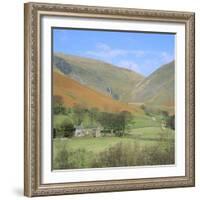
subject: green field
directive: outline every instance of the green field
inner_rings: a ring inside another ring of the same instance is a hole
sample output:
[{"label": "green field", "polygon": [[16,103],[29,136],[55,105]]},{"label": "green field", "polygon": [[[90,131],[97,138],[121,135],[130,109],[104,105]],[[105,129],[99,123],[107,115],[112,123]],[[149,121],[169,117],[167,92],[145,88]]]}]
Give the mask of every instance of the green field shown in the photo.
[{"label": "green field", "polygon": [[[53,97],[52,101],[53,125],[53,163],[53,169],[74,169],[91,168],[114,167],[137,166],[166,165],[175,163],[175,109],[174,105],[175,85],[175,62],[163,63],[160,67],[156,67],[149,75],[139,73],[135,71],[129,66],[118,66],[107,62],[107,59],[97,59],[98,56],[73,55],[54,52],[53,57]],[[103,48],[111,49],[103,44]]]},{"label": "green field", "polygon": [[90,136],[67,138],[55,138],[53,141],[53,169],[79,168],[102,167],[123,166],[145,165],[166,164],[174,164],[174,131],[171,129],[167,129],[163,130],[159,127],[147,127],[145,128],[138,128],[132,129],[129,133],[122,137],[116,137],[112,136],[100,137],[94,138]]},{"label": "green field", "polygon": [[[134,129],[138,128],[151,127],[160,127],[160,123],[161,119],[160,115],[154,115],[155,120],[156,121],[152,120],[152,117],[144,115],[137,115],[139,116],[135,116],[133,120],[132,125],[134,128]],[[73,116],[69,114],[69,115],[60,114],[58,115],[54,115],[54,121],[53,119],[54,127],[61,124],[61,123],[67,119],[70,120],[74,117]],[[86,118],[85,120],[87,120]]]}]

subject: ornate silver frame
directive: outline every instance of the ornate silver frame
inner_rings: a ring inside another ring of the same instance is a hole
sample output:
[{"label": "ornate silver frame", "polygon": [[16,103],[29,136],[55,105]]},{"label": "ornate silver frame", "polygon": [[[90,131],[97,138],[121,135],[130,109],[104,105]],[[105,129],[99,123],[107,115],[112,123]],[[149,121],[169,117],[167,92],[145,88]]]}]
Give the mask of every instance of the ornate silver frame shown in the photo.
[{"label": "ornate silver frame", "polygon": [[[24,130],[24,194],[27,196],[36,196],[82,193],[107,192],[146,189],[194,186],[195,182],[195,153],[194,149],[195,141],[195,80],[195,26],[194,22],[195,18],[194,13],[188,12],[180,12],[168,11],[135,9],[123,8],[99,7],[53,4],[32,3],[25,3],[25,44],[24,51],[25,55],[24,59],[25,71],[25,85],[24,89],[25,95],[25,105],[24,109],[25,113],[24,118],[25,125]],[[186,28],[186,47],[185,51],[186,55],[186,67],[185,65],[186,73],[186,128],[186,161],[185,166],[187,175],[180,177],[150,178],[142,179],[131,179],[102,181],[98,181],[71,183],[49,184],[41,184],[41,175],[40,166],[41,162],[40,151],[40,129],[41,123],[40,86],[41,82],[40,61],[40,18],[45,15],[51,15],[70,16],[113,19],[116,19],[146,21],[171,22],[178,23],[184,23]]]}]

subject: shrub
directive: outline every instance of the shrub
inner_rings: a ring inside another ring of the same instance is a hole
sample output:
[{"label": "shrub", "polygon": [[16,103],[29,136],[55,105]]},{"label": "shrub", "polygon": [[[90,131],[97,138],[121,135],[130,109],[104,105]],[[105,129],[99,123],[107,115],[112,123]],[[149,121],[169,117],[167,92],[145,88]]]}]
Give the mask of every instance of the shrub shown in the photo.
[{"label": "shrub", "polygon": [[147,146],[140,145],[136,140],[134,144],[127,142],[120,142],[109,148],[97,154],[93,152],[82,149],[78,149],[74,150],[67,147],[68,146],[63,146],[59,151],[54,159],[54,169],[64,169],[87,168],[92,168],[111,167],[134,166],[142,166],[149,165],[147,166],[155,165],[159,165],[174,164],[175,159],[174,148],[174,142],[169,143],[165,141],[166,142],[157,142],[154,144]]},{"label": "shrub", "polygon": [[80,168],[84,168],[88,167],[87,161],[90,156],[91,152],[88,152],[84,149],[70,150],[66,147],[68,146],[63,146],[61,150],[58,153],[54,161],[53,166],[54,164],[54,169],[71,169]]},{"label": "shrub", "polygon": [[146,108],[144,104],[143,104],[139,107],[143,110],[147,109]]},{"label": "shrub", "polygon": [[125,144],[121,142],[100,153],[99,154],[94,160],[92,164],[92,167],[111,167],[130,166],[134,166],[136,165],[140,155],[136,153],[139,151],[139,147],[137,144],[133,146],[134,145],[129,146],[128,144]]},{"label": "shrub", "polygon": [[167,122],[167,126],[172,129],[175,130],[175,115],[171,115],[173,116],[169,116]]},{"label": "shrub", "polygon": [[56,128],[53,128],[53,138],[56,138]]},{"label": "shrub", "polygon": [[61,125],[61,130],[63,133],[65,138],[66,137],[70,137],[74,136],[75,130],[74,125],[71,123],[67,121],[64,121]]},{"label": "shrub", "polygon": [[[136,141],[135,144],[131,145],[123,143],[119,143],[100,153],[95,159],[92,164],[92,167],[110,167],[131,166],[137,166],[152,165],[156,165],[173,164],[174,162],[174,145],[172,144],[165,145],[167,144],[162,143],[162,142],[157,143],[157,144],[145,147],[141,147]],[[164,144],[164,147],[162,147],[163,145]]]},{"label": "shrub", "polygon": [[[139,165],[159,165],[174,164],[175,160],[175,154],[174,143],[166,144],[168,143],[162,142],[155,145],[147,147],[145,147],[141,153],[142,153],[143,157],[142,161],[141,159]],[[164,147],[160,146],[163,145],[164,145]]]}]

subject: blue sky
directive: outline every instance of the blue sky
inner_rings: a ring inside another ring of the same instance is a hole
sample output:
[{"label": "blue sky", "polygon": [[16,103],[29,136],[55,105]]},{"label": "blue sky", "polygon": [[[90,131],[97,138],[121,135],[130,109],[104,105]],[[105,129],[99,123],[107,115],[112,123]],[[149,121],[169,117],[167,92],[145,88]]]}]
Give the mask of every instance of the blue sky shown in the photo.
[{"label": "blue sky", "polygon": [[142,74],[146,76],[150,74],[162,65],[171,61],[174,59],[175,35],[169,34],[142,33],[136,32],[123,32],[101,31],[86,30],[64,29],[59,29],[53,28],[53,49],[54,53],[56,52],[75,55],[102,60],[121,67],[130,69]]}]

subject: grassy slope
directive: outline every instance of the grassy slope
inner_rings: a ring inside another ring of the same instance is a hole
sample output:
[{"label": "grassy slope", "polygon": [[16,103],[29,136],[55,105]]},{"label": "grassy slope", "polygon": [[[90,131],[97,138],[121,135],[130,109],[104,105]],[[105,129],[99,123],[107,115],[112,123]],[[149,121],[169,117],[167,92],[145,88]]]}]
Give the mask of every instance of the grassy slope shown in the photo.
[{"label": "grassy slope", "polygon": [[[164,134],[164,141],[160,141],[159,138],[160,138],[161,130],[159,127],[146,127],[148,128],[143,128],[133,129],[129,136],[121,137],[101,137],[97,138],[89,137],[73,138],[69,139],[65,138],[63,139],[57,138],[53,140],[53,149],[54,167],[58,169],[57,164],[55,160],[59,153],[59,152],[63,150],[63,148],[69,150],[69,149],[72,151],[80,149],[84,149],[88,152],[84,154],[84,155],[86,159],[85,162],[86,167],[89,167],[89,162],[90,164],[91,160],[95,159],[98,154],[99,153],[119,143],[123,143],[125,145],[129,148],[144,148],[159,145],[157,150],[156,148],[156,152],[166,151],[166,145],[172,145],[174,142],[174,131],[169,129],[167,129],[161,134]],[[75,159],[77,158],[72,158]]]},{"label": "grassy slope", "polygon": [[[89,137],[76,137],[69,139],[58,139],[60,138],[54,139],[54,140],[56,148],[57,149],[64,143],[69,145],[68,148],[73,149],[85,148],[89,151],[99,152],[119,142],[131,142],[131,143],[135,142],[135,139],[140,140],[141,145],[146,144],[151,144],[158,141],[157,139],[159,139],[161,132],[166,135],[166,139],[170,139],[173,140],[174,138],[174,131],[170,129],[166,129],[165,131],[161,130],[161,128],[157,127],[145,127],[147,128],[142,128],[132,129],[132,130],[129,136],[119,137],[101,137],[97,138]],[[136,136],[140,136],[141,137],[136,137]]]},{"label": "grassy slope", "polygon": [[[149,76],[150,77],[145,78],[141,75],[132,71],[117,67],[99,60],[92,59],[69,55],[59,54],[54,54],[54,69],[61,73],[69,76],[73,79],[86,86],[105,94],[110,96],[114,95],[118,95],[119,99],[126,102],[143,102],[151,106],[162,109],[167,110],[171,113],[174,113],[174,61],[168,64],[161,67]],[[112,90],[112,95],[110,95],[107,89]]]},{"label": "grassy slope", "polygon": [[[121,138],[117,137],[106,137],[94,138],[90,137],[63,139],[58,138],[53,141],[54,148],[53,149],[54,153],[53,154],[55,160],[58,152],[63,148],[75,150],[80,149],[84,149],[88,151],[86,154],[87,159],[86,164],[96,157],[97,154],[120,142],[126,143],[128,147],[138,144],[145,147],[160,143],[159,139],[161,134],[165,135],[166,139],[158,150],[159,152],[174,141],[174,131],[169,129],[163,131],[160,126],[159,116],[154,116],[157,120],[153,122],[152,117],[147,116],[139,109],[137,104],[129,105],[113,100],[110,96],[106,95],[107,87],[112,88],[113,92],[121,95],[122,100],[127,101],[133,94],[126,91],[132,91],[134,86],[138,83],[137,90],[134,90],[134,97],[135,99],[137,94],[138,101],[142,103],[145,98],[145,103],[148,103],[152,105],[160,105],[173,108],[173,101],[170,100],[170,95],[173,94],[174,84],[173,72],[174,68],[170,66],[164,66],[151,75],[143,81],[141,76],[126,70],[114,67],[111,65],[95,60],[63,55],[56,55],[63,60],[60,69],[55,67],[53,76],[54,80],[54,86],[53,91],[54,95],[59,95],[63,97],[66,106],[72,106],[76,104],[81,104],[87,107],[96,107],[103,111],[114,112],[118,112],[123,110],[127,110],[134,113],[134,128],[130,130],[129,135]],[[54,117],[54,123],[57,124],[67,117],[63,115],[59,115]],[[93,87],[90,88],[92,83]],[[173,77],[170,80],[169,77]]]},{"label": "grassy slope", "polygon": [[163,106],[172,107],[174,106],[174,72],[175,68],[174,65],[174,61],[170,63],[165,65],[160,68],[153,73],[148,77],[139,83],[133,91],[132,93],[133,97],[133,101],[138,102],[144,102],[153,105],[159,105]]},{"label": "grassy slope", "polygon": [[72,107],[76,104],[83,105],[84,107],[93,108],[93,107],[97,108],[102,111],[113,112],[117,112],[126,110],[135,114],[141,114],[142,110],[136,106],[128,105],[125,103],[120,102],[112,99],[112,98],[85,86],[70,78],[69,76],[61,74],[54,70],[53,75],[53,79],[54,83],[53,90],[53,95],[58,95],[63,97],[64,103],[67,107]]},{"label": "grassy slope", "polygon": [[86,58],[76,56],[60,54],[54,54],[54,66],[65,74],[69,75],[72,78],[85,85],[103,93],[108,95],[108,88],[112,90],[112,94],[115,94],[119,96],[119,99],[128,102],[131,98],[131,93],[130,93],[136,84],[141,81],[144,77],[138,73],[125,69],[117,67],[102,61]]},{"label": "grassy slope", "polygon": [[[114,137],[103,137],[97,138],[89,137],[86,137],[82,138],[62,139],[57,138],[53,140],[53,163],[54,169],[59,169],[59,166],[57,162],[56,163],[56,158],[59,157],[59,153],[64,149],[72,151],[83,150],[84,148],[87,152],[83,154],[85,159],[84,164],[85,166],[82,168],[88,168],[92,167],[90,165],[91,161],[96,159],[99,153],[104,151],[117,144],[121,142],[129,147],[135,145],[135,139],[126,138]],[[151,141],[141,141],[140,145],[148,145],[148,146],[153,144],[155,142]],[[70,161],[77,158],[73,158],[69,157]],[[80,160],[80,156],[76,159]]]},{"label": "grassy slope", "polygon": [[[82,149],[86,148],[88,151],[92,151],[95,153],[97,153],[102,151],[105,149],[110,147],[119,142],[129,142],[130,140],[129,138],[123,137],[125,138],[115,137],[101,137],[97,138],[89,137],[84,137],[80,138],[76,137],[78,138],[66,139],[54,139],[55,151],[59,151],[58,150],[58,149],[63,147],[61,146],[65,144],[69,146],[67,147],[72,150],[77,149]],[[131,142],[135,142],[133,141],[131,140]],[[55,152],[56,155],[57,152]]]}]

